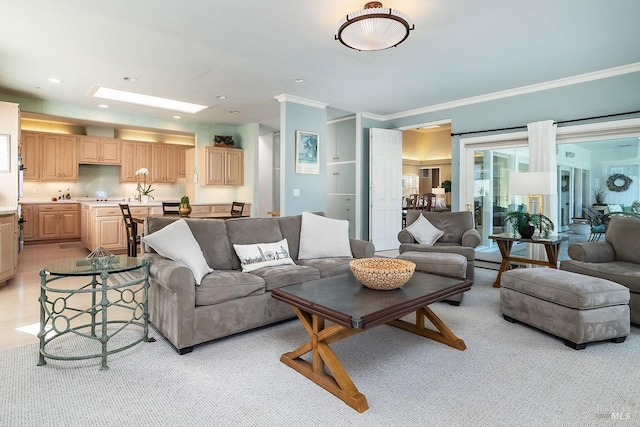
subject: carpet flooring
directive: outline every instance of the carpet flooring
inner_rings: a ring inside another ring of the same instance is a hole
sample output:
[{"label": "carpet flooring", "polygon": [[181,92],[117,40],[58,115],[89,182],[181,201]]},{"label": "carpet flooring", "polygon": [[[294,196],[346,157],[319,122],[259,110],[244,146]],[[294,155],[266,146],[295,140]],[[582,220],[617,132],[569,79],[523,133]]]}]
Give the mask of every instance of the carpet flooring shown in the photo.
[{"label": "carpet flooring", "polygon": [[[499,312],[499,290],[491,287],[497,272],[478,268],[474,285],[457,308],[441,302],[430,306],[467,345],[466,352],[384,325],[331,345],[360,391],[367,397],[370,409],[361,414],[279,361],[279,356],[308,340],[305,331],[296,320],[197,346],[192,353],[181,356],[156,330],[151,331],[157,342],[143,343],[108,358],[108,371],[99,371],[99,359],[83,361],[48,361],[46,366],[37,367],[38,346],[33,345],[0,351],[0,426],[472,426],[593,426],[640,425],[640,369],[636,366],[640,347],[640,329],[634,326],[625,343],[592,343],[583,351],[572,350],[559,339],[524,325],[505,322]],[[82,351],[82,344],[73,339],[57,344],[59,351]]]}]

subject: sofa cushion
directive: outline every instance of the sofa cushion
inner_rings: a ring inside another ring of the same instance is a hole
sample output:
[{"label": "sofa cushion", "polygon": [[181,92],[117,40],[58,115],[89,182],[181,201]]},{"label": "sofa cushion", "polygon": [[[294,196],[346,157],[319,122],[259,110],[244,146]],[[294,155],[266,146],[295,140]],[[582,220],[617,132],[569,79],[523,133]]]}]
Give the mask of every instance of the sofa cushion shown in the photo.
[{"label": "sofa cushion", "polygon": [[550,268],[525,268],[504,272],[501,277],[501,287],[512,290],[567,307],[580,310],[598,308],[629,303],[629,291],[626,287],[608,280]]},{"label": "sofa cushion", "polygon": [[251,274],[235,271],[221,271],[217,270],[203,277],[200,286],[196,287],[195,304],[197,306],[211,305],[227,301],[252,295],[257,295],[265,293],[265,283],[263,279]]},{"label": "sofa cushion", "polygon": [[300,243],[298,259],[309,259],[339,257],[353,257],[349,240],[349,222],[346,220],[340,220],[328,218],[308,212],[303,212],[302,215],[300,235]]},{"label": "sofa cushion", "polygon": [[444,232],[433,225],[424,216],[420,215],[416,220],[405,228],[414,238],[418,243],[430,246],[434,244],[439,238],[443,236]]},{"label": "sofa cushion", "polygon": [[[188,218],[184,219],[191,230],[193,236],[199,244],[208,265],[214,269],[225,270],[229,270],[234,269],[233,259],[235,255],[232,248],[229,244],[226,225],[224,220],[212,219],[206,219]],[[146,219],[147,233],[153,233],[178,220],[177,218],[159,217],[150,217]]]},{"label": "sofa cushion", "polygon": [[200,285],[202,278],[208,273],[212,271],[205,259],[198,243],[194,237],[189,227],[184,219],[180,219],[151,234],[143,237],[143,241],[150,246],[161,255],[184,264],[191,270],[194,276],[196,284]]},{"label": "sofa cushion", "polygon": [[299,246],[300,242],[300,235],[302,215],[296,215],[294,216],[281,217],[277,218],[280,228],[283,237],[287,239],[290,255],[294,261],[298,259]]},{"label": "sofa cushion", "polygon": [[600,277],[626,286],[632,292],[637,294],[640,293],[640,268],[638,264],[620,261],[596,263],[573,260],[563,260],[560,264],[560,269],[588,276]]},{"label": "sofa cushion", "polygon": [[250,273],[262,278],[265,282],[267,291],[292,284],[305,282],[319,279],[320,275],[318,269],[309,266],[293,265],[282,265],[278,266],[265,267],[254,270]]},{"label": "sofa cushion", "polygon": [[321,278],[333,276],[350,272],[350,267],[349,263],[354,259],[349,257],[341,257],[337,258],[322,258],[306,260],[298,260],[296,264],[312,267],[318,269]]},{"label": "sofa cushion", "polygon": [[[225,221],[227,229],[227,233],[231,249],[235,243],[242,245],[260,243],[271,243],[281,241],[283,238],[277,218],[240,218]],[[233,269],[240,269],[241,265],[240,261],[234,251],[232,257]]]},{"label": "sofa cushion", "polygon": [[240,260],[243,272],[250,272],[259,268],[279,265],[294,264],[289,254],[289,250],[286,238],[278,242],[272,243],[260,243],[245,245],[233,244],[234,248],[237,255]]},{"label": "sofa cushion", "polygon": [[605,235],[605,240],[613,246],[615,253],[616,260],[638,264],[640,264],[640,254],[638,238],[640,235],[640,220],[633,217],[613,216],[610,220]]}]

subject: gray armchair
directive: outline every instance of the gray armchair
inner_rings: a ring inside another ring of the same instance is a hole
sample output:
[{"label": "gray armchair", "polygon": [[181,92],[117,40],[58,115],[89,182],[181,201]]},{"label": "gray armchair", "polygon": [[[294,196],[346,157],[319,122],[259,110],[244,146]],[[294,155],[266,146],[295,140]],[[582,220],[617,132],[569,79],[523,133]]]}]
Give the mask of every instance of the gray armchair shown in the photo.
[{"label": "gray armchair", "polygon": [[630,289],[630,315],[631,323],[640,325],[640,219],[630,216],[611,216],[606,229],[604,241],[588,242],[573,244],[569,246],[568,251],[571,260],[565,260],[560,262],[560,269],[590,276],[603,278],[624,285]]},{"label": "gray armchair", "polygon": [[400,243],[399,252],[401,254],[408,251],[416,251],[440,253],[453,253],[465,256],[467,260],[467,267],[466,278],[473,281],[474,275],[475,248],[479,245],[481,240],[480,235],[474,227],[474,222],[472,213],[467,211],[455,212],[439,212],[415,210],[407,210],[406,223],[408,226],[417,220],[419,215],[422,215],[437,228],[444,231],[444,235],[432,246],[425,245],[418,243],[410,233],[404,229],[399,232],[398,239]]}]

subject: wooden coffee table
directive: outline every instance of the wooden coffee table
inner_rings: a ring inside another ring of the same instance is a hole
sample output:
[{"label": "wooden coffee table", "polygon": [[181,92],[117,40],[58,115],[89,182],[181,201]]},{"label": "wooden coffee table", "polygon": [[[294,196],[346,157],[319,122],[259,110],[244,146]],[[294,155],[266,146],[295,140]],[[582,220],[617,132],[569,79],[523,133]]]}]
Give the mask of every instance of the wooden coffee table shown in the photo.
[{"label": "wooden coffee table", "polygon": [[[281,355],[281,361],[339,398],[358,412],[363,412],[369,408],[364,395],[359,392],[330,346],[330,344],[382,324],[388,324],[443,343],[459,350],[465,350],[466,346],[427,305],[470,289],[472,281],[416,272],[408,282],[399,289],[388,291],[371,290],[359,283],[351,273],[284,287],[272,290],[273,298],[290,304],[310,337],[310,341],[292,351]],[[399,319],[412,312],[416,313],[415,324]],[[425,318],[429,320],[436,330],[425,328]],[[311,351],[311,363],[300,357]],[[325,325],[328,320],[331,324]]]}]

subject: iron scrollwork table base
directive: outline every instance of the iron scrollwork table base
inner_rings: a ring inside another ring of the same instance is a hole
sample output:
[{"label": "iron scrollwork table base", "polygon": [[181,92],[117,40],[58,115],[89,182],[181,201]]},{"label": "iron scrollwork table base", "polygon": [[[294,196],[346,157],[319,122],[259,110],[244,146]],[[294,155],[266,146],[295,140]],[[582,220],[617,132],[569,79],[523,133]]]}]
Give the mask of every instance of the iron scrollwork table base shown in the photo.
[{"label": "iron scrollwork table base", "polygon": [[[98,269],[85,259],[69,260],[49,265],[40,271],[41,282],[40,307],[39,354],[38,367],[46,364],[45,358],[59,360],[78,360],[101,358],[101,370],[108,370],[107,356],[129,348],[143,341],[149,342],[156,341],[148,336],[148,263],[147,259],[118,256],[105,269]],[[47,351],[47,346],[59,338],[74,335],[87,339],[86,347],[91,349],[97,345],[101,351],[92,354],[71,356],[54,354]],[[80,287],[57,285],[51,286],[53,282],[66,278],[79,276],[91,277],[90,282]],[[140,328],[141,334],[132,340],[121,339],[124,329]],[[118,335],[117,347],[109,346],[110,340]],[[118,316],[110,320],[110,309],[119,311]],[[123,320],[124,314],[130,312],[130,316]]]}]

